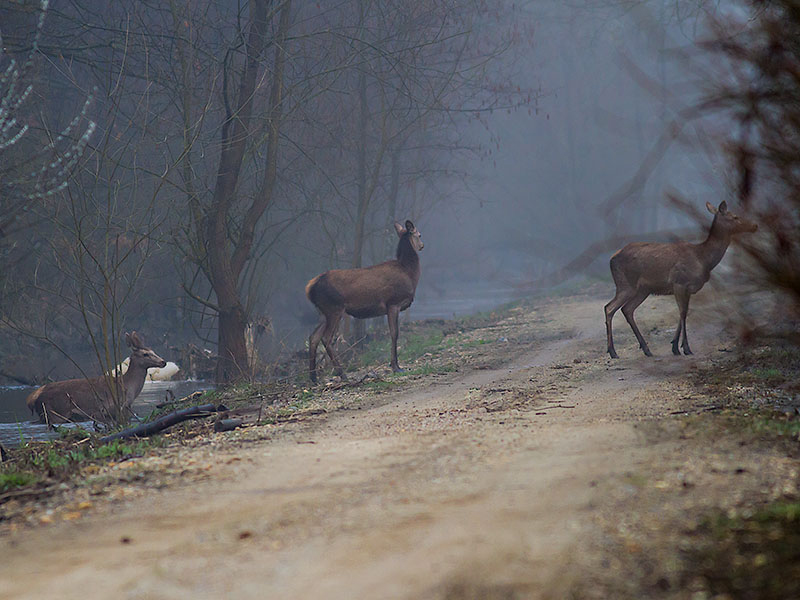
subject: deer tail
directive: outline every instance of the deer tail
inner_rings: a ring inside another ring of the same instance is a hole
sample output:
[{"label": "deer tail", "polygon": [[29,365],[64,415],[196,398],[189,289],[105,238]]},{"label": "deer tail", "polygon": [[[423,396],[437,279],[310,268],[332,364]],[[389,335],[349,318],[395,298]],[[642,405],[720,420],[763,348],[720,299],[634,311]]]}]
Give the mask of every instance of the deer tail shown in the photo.
[{"label": "deer tail", "polygon": [[26,404],[30,411],[32,415],[38,414],[41,415],[41,407],[42,403],[39,399],[39,397],[43,391],[45,386],[41,386],[29,395],[26,400]]},{"label": "deer tail", "polygon": [[621,286],[630,285],[624,272],[623,263],[621,256],[622,250],[618,250],[610,259],[610,268],[613,279],[618,289]]},{"label": "deer tail", "polygon": [[330,280],[328,271],[316,277],[309,281],[306,287],[306,294],[310,302],[322,311],[322,306],[330,306],[343,305],[345,301],[343,297]]},{"label": "deer tail", "polygon": [[314,299],[315,295],[314,288],[318,282],[321,276],[317,276],[310,280],[307,284],[305,288],[305,293],[307,297],[311,302],[315,304]]}]

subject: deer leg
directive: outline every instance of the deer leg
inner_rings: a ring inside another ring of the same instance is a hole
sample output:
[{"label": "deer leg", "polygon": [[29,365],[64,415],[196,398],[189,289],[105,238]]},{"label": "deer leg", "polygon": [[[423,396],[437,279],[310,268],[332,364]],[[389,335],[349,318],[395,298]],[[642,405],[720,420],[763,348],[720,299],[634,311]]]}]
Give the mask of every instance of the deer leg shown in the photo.
[{"label": "deer leg", "polygon": [[344,311],[343,309],[327,318],[325,331],[322,336],[322,341],[326,351],[335,369],[335,372],[340,376],[342,380],[346,380],[346,376],[333,348],[333,339],[336,333],[341,318]]},{"label": "deer leg", "polygon": [[309,337],[309,375],[312,382],[317,383],[316,357],[316,352],[326,326],[328,320],[326,316],[323,321],[318,325]]},{"label": "deer leg", "polygon": [[604,307],[607,336],[607,350],[611,358],[618,358],[613,342],[612,329],[612,320],[615,312],[625,304],[630,298],[633,292],[629,289],[623,289],[617,288],[615,297]]},{"label": "deer leg", "polygon": [[649,292],[637,291],[622,307],[622,312],[634,333],[640,345],[640,347],[646,356],[650,357],[652,354],[634,319],[634,312],[643,301],[649,296]]},{"label": "deer leg", "polygon": [[393,372],[401,372],[404,370],[399,367],[397,355],[397,345],[399,329],[398,325],[399,307],[397,306],[389,306],[387,309],[387,317],[390,335],[391,337],[391,359],[390,364]]},{"label": "deer leg", "polygon": [[672,340],[672,353],[677,356],[680,356],[679,343],[684,326],[684,320],[681,318],[680,313],[682,310],[680,293],[678,288],[676,285],[674,292],[677,305],[679,309],[679,318],[677,328],[674,336]]},{"label": "deer leg", "polygon": [[[683,320],[679,317],[678,325],[674,336],[672,340],[672,353],[677,356],[680,356],[680,351],[678,345],[681,334],[683,330]],[[679,307],[680,310],[680,304]]]},{"label": "deer leg", "polygon": [[[686,318],[688,314],[688,309],[691,293],[683,286],[675,286],[675,292],[676,300],[678,304],[680,313],[680,318],[679,329],[682,330],[682,342],[681,346],[685,355],[693,355],[688,343],[686,324]],[[675,342],[673,345],[673,352],[676,348]]]}]

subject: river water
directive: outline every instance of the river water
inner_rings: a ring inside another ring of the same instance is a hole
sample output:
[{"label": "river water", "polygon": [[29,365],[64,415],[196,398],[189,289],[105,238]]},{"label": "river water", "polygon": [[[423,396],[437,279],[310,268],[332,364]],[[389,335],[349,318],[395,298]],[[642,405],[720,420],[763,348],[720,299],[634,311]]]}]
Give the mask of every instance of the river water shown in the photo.
[{"label": "river water", "polygon": [[[25,403],[26,398],[34,388],[23,386],[0,386],[0,444],[7,446],[17,445],[24,441],[48,439],[57,435],[48,431],[46,425],[31,422],[32,416]],[[186,396],[195,391],[210,389],[213,385],[205,382],[189,381],[148,382],[134,403],[134,411],[143,418],[158,404],[167,399],[168,389],[177,399]],[[79,424],[88,429],[93,425],[89,422]]]},{"label": "river water", "polygon": [[450,319],[491,310],[499,306],[520,298],[518,291],[512,287],[480,287],[476,286],[468,290],[442,290],[441,294],[433,290],[422,290],[417,295],[413,303],[406,312],[405,318],[412,320],[433,319]]}]

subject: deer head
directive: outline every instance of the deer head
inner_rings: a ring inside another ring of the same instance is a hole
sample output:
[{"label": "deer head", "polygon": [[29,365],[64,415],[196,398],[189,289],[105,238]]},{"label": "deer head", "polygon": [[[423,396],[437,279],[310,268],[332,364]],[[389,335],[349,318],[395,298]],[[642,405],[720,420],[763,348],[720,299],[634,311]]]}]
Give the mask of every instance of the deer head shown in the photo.
[{"label": "deer head", "polygon": [[409,240],[415,251],[419,251],[425,246],[421,240],[421,234],[410,220],[407,220],[404,226],[397,222],[394,224],[398,237],[402,238],[405,234],[409,234]]},{"label": "deer head", "polygon": [[712,227],[719,227],[724,232],[729,235],[733,235],[739,233],[750,233],[755,232],[758,228],[756,223],[741,217],[729,211],[726,202],[722,201],[718,207],[714,207],[711,203],[706,202],[706,208],[715,218]]},{"label": "deer head", "polygon": [[134,331],[125,335],[126,343],[131,348],[130,367],[136,366],[145,369],[152,367],[157,367],[162,368],[166,366],[166,361],[159,356],[151,349],[146,347],[141,337]]}]

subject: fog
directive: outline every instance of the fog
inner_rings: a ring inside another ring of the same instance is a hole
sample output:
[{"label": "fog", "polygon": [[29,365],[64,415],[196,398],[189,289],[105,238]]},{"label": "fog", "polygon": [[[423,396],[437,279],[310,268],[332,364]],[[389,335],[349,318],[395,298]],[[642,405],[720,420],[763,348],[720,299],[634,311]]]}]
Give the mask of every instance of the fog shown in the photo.
[{"label": "fog", "polygon": [[[609,199],[627,186],[676,114],[672,99],[638,79],[634,70],[641,70],[667,91],[681,86],[684,107],[704,91],[690,86],[693,76],[681,69],[680,59],[669,51],[679,44],[690,44],[684,28],[695,25],[665,19],[664,25],[654,17],[668,4],[648,3],[633,9],[594,10],[564,6],[537,18],[536,37],[520,68],[523,85],[542,91],[533,111],[501,111],[491,117],[491,126],[499,141],[490,158],[475,165],[479,178],[465,203],[439,208],[430,218],[429,233],[444,246],[442,263],[456,262],[461,248],[479,248],[475,258],[481,266],[481,278],[520,282],[536,279],[581,252],[590,242],[613,234],[641,233],[688,224],[681,213],[668,204],[664,191],[673,188],[700,203],[724,194],[723,180],[715,175],[707,154],[677,140],[649,173],[643,187],[628,196],[615,211],[606,212]],[[534,6],[530,14],[540,15]]]},{"label": "fog", "polygon": [[[459,315],[517,299],[530,292],[547,293],[545,286],[533,290],[528,286],[560,268],[596,241],[615,235],[640,234],[644,241],[652,231],[682,230],[696,225],[681,209],[670,204],[666,192],[675,190],[701,207],[706,200],[717,201],[726,194],[725,174],[717,171],[723,159],[690,140],[674,140],[647,173],[641,188],[622,196],[648,154],[668,130],[679,109],[692,104],[708,90],[692,68],[701,58],[694,42],[701,38],[706,13],[696,6],[675,13],[676,2],[589,3],[528,3],[520,13],[533,29],[533,37],[510,58],[515,85],[534,91],[536,98],[530,105],[493,111],[484,124],[471,127],[464,133],[484,148],[463,167],[469,178],[453,182],[421,213],[418,223],[426,244],[422,257],[423,277],[407,319]],[[611,249],[574,277],[610,280],[607,263]],[[301,285],[277,293],[305,306]],[[386,228],[387,251],[384,258],[391,258],[392,233]],[[317,317],[308,305],[306,327]],[[606,208],[617,196],[623,199],[613,211]],[[640,69],[651,81],[636,73]]]},{"label": "fog", "polygon": [[[412,219],[423,235],[422,272],[415,303],[402,318],[441,318],[488,308],[528,294],[548,293],[547,279],[595,242],[623,236],[648,240],[655,233],[701,229],[667,199],[669,191],[698,206],[724,198],[727,190],[721,151],[706,130],[682,114],[709,91],[708,63],[698,45],[719,8],[717,3],[670,0],[607,2],[600,1],[499,3],[467,17],[452,17],[461,4],[433,3],[431,13],[410,13],[404,40],[427,36],[418,24],[439,13],[469,44],[439,47],[433,55],[443,63],[449,52],[465,61],[449,77],[462,82],[432,96],[418,72],[389,87],[400,63],[377,67],[390,51],[371,60],[367,75],[326,32],[348,5],[292,9],[286,47],[305,46],[288,57],[279,142],[269,142],[268,128],[247,153],[236,193],[246,201],[268,189],[271,201],[257,223],[253,248],[238,283],[247,323],[270,323],[258,344],[263,358],[299,350],[319,317],[304,295],[305,282],[324,270],[371,264],[393,257],[396,240],[391,222]],[[77,114],[100,124],[85,158],[87,166],[64,191],[66,205],[38,203],[39,219],[5,250],[4,327],[0,332],[7,359],[0,370],[37,378],[76,370],[65,357],[98,331],[109,307],[78,290],[82,303],[67,302],[72,313],[51,310],[93,277],[77,252],[68,267],[56,260],[86,231],[68,223],[78,204],[85,215],[101,215],[92,230],[107,257],[129,249],[124,296],[110,318],[114,329],[138,329],[163,349],[195,344],[216,351],[215,291],[198,225],[192,225],[192,198],[219,194],[219,120],[235,97],[224,53],[237,26],[213,30],[194,51],[193,31],[164,49],[167,57],[192,57],[196,72],[182,71],[174,77],[149,54],[138,56],[134,40],[123,62],[107,53],[108,69],[60,49],[85,38],[82,19],[93,21],[95,39],[101,39],[102,23],[131,19],[128,5],[96,12],[52,2],[42,36],[45,62],[36,76],[36,108],[53,113],[37,125],[56,131]],[[6,23],[21,25],[14,35],[3,25],[9,56],[23,56],[37,30],[32,16],[5,9]],[[614,248],[608,247],[569,275],[574,286],[608,280],[607,261]],[[355,40],[382,26],[380,3],[360,3],[362,29],[344,29]],[[250,216],[243,208],[227,222],[233,245]],[[263,74],[263,102],[254,118],[270,123],[268,73]],[[221,61],[223,75],[206,75],[201,48]],[[277,177],[267,186],[270,153],[276,144],[282,149],[276,163]],[[21,369],[26,354],[35,349],[48,365]],[[168,92],[178,81],[189,91],[181,104]],[[42,273],[48,269],[67,281],[43,286]],[[154,12],[132,21],[154,28],[160,17]],[[211,2],[222,22],[236,7]],[[389,126],[375,116],[388,105],[395,107]],[[358,228],[364,227],[363,248],[352,254]],[[25,250],[25,243],[50,247],[40,256]],[[34,317],[23,297],[43,303]],[[321,65],[341,53],[336,71]],[[180,114],[184,114],[184,150],[180,142]],[[198,17],[189,9],[185,24]],[[274,36],[282,35],[275,15]],[[78,318],[89,305],[90,318]],[[54,99],[60,89],[68,101]],[[56,229],[65,240],[54,243]]]}]

